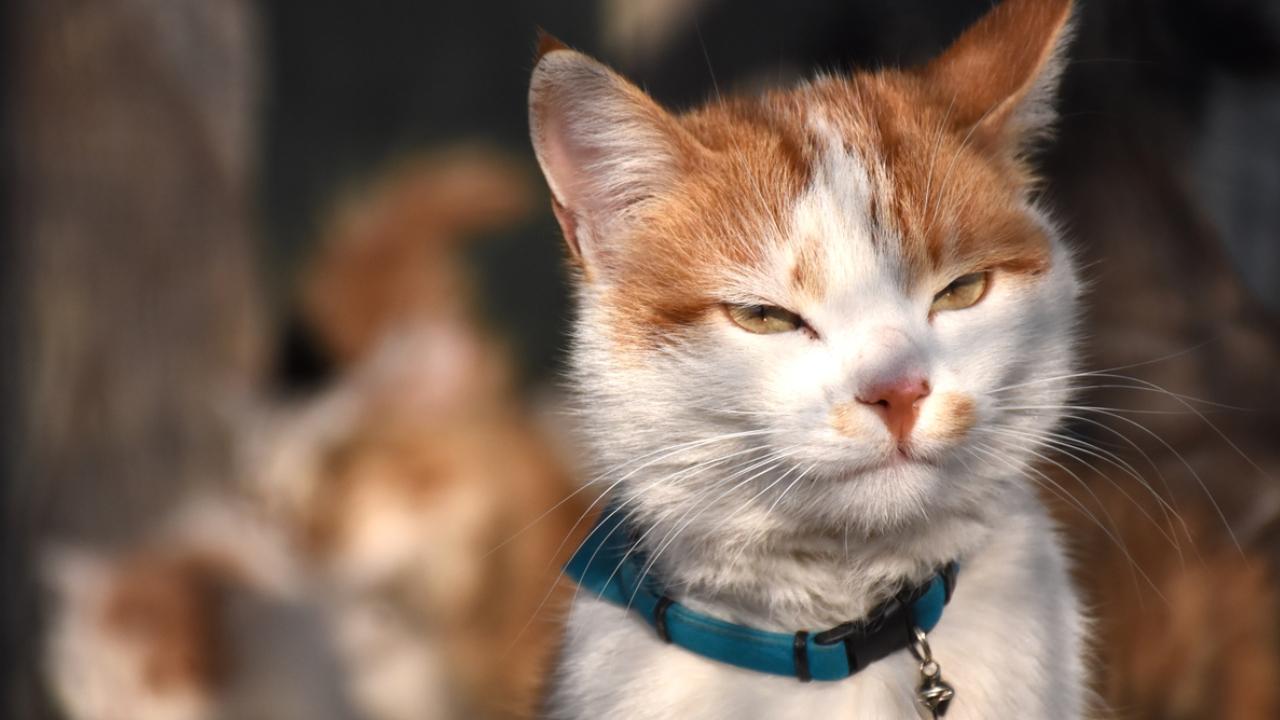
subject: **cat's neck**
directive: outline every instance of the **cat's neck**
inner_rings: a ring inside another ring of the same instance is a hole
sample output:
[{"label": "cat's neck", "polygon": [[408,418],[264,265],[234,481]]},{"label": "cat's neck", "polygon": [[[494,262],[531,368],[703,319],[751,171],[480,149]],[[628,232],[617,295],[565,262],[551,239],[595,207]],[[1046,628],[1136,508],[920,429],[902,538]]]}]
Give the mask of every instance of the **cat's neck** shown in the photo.
[{"label": "cat's neck", "polygon": [[871,610],[907,585],[922,583],[945,563],[971,556],[988,543],[993,529],[990,517],[969,516],[939,519],[890,534],[867,537],[841,531],[774,528],[764,532],[739,532],[721,525],[716,532],[701,533],[687,527],[672,540],[659,542],[651,539],[669,537],[676,528],[663,528],[661,523],[644,529],[651,540],[643,543],[648,553],[659,552],[650,570],[672,598],[692,609],[732,622],[780,632],[816,631],[868,616]]}]

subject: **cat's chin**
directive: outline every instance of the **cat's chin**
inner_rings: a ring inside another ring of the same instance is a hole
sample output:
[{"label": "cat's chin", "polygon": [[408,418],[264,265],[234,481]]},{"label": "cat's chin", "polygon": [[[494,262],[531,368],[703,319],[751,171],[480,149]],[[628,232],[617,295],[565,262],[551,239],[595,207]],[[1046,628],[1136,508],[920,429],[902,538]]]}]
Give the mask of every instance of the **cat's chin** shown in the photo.
[{"label": "cat's chin", "polygon": [[798,486],[776,507],[805,527],[837,527],[843,535],[844,528],[851,527],[863,537],[883,536],[905,531],[916,532],[923,525],[935,524],[950,517],[971,517],[998,506],[999,492],[1004,485],[971,473],[962,462],[948,456],[923,458],[897,454],[859,461],[826,463],[813,474],[821,481],[803,488]]}]

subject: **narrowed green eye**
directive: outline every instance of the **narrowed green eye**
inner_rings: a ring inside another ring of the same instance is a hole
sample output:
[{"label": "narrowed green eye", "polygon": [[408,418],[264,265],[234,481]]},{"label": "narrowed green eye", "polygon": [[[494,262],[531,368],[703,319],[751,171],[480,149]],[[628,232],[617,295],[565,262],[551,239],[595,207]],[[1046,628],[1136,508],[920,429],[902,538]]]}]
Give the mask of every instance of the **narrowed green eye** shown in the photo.
[{"label": "narrowed green eye", "polygon": [[765,305],[731,305],[725,305],[727,314],[733,322],[746,331],[758,334],[771,334],[795,331],[804,326],[804,321],[796,314],[780,307]]},{"label": "narrowed green eye", "polygon": [[934,296],[930,312],[934,312],[963,309],[973,306],[984,296],[988,283],[990,272],[984,271],[964,275],[954,280]]}]

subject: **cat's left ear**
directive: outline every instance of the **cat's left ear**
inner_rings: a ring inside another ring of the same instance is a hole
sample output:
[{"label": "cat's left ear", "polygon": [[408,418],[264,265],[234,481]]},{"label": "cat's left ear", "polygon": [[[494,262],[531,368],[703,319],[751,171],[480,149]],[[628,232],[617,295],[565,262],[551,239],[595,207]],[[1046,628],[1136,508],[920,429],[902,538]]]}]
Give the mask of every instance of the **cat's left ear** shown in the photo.
[{"label": "cat's left ear", "polygon": [[1065,59],[1065,50],[1071,34],[1072,0],[1004,0],[960,36],[942,55],[915,71],[947,109],[952,125],[964,133],[972,133],[974,140],[1017,156],[1049,128],[1056,117],[1052,105]]}]

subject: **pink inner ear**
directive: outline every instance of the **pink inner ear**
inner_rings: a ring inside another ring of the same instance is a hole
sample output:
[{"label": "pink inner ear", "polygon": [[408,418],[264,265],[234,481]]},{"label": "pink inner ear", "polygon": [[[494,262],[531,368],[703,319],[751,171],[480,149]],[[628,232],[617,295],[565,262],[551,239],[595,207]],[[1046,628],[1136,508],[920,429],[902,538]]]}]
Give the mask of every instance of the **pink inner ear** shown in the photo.
[{"label": "pink inner ear", "polygon": [[600,152],[582,143],[574,143],[569,125],[565,116],[565,109],[554,97],[545,99],[539,113],[540,122],[536,129],[540,137],[535,139],[542,168],[551,190],[553,211],[562,230],[567,247],[574,260],[584,268],[594,263],[595,258],[587,257],[589,251],[582,247],[579,235],[581,220],[607,212],[607,207],[597,207],[589,201],[592,196],[586,175],[592,167],[598,166],[601,156]]},{"label": "pink inner ear", "polygon": [[[547,107],[541,128],[542,140],[539,156],[556,202],[575,219],[590,218],[616,211],[620,200],[626,189],[608,166],[607,149],[581,136],[586,135],[586,128],[577,128],[567,115],[576,109],[557,102],[554,107]],[[578,126],[599,123],[602,119],[579,117]]]},{"label": "pink inner ear", "polygon": [[552,202],[553,213],[561,228],[567,246],[574,261],[585,268],[585,264],[577,234],[577,221],[572,213],[553,197]]},{"label": "pink inner ear", "polygon": [[540,120],[537,130],[539,137],[535,138],[540,161],[556,202],[571,212],[578,209],[580,199],[575,192],[578,181],[576,176],[584,154],[581,148],[573,148],[569,140],[563,109],[555,102],[558,98],[539,99],[538,115]]}]

